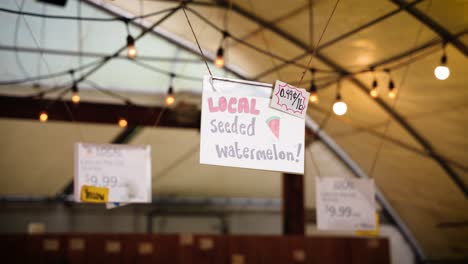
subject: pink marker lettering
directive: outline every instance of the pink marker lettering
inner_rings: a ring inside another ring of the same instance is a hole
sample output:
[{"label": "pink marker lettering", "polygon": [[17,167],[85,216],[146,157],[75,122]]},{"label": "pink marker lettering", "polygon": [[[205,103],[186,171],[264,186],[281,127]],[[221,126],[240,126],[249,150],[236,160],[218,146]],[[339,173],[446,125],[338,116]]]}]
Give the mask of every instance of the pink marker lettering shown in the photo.
[{"label": "pink marker lettering", "polygon": [[239,99],[238,108],[238,112],[241,113],[250,113],[249,108],[249,106],[248,99],[244,97],[243,97]]},{"label": "pink marker lettering", "polygon": [[219,110],[219,108],[214,106],[213,105],[213,98],[209,97],[211,98],[208,98],[208,104],[210,113],[211,112],[218,112]]},{"label": "pink marker lettering", "polygon": [[229,99],[228,109],[229,113],[236,113],[236,108],[232,106],[235,105],[237,103],[237,99],[234,97],[233,97]]},{"label": "pink marker lettering", "polygon": [[256,99],[252,98],[251,101],[251,114],[255,115],[259,115],[260,113],[260,111],[256,109]]}]

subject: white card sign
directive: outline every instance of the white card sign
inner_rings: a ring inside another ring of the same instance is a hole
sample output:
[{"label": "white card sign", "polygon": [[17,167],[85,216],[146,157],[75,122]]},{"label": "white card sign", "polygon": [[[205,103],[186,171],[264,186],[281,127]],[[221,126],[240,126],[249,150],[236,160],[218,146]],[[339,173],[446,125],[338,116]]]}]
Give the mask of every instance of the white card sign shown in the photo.
[{"label": "white card sign", "polygon": [[149,146],[135,146],[116,144],[91,144],[77,143],[75,146],[75,165],[74,188],[74,200],[77,202],[92,202],[99,203],[130,202],[147,203],[151,202],[151,155]]},{"label": "white card sign", "polygon": [[374,188],[374,183],[373,179],[359,179],[347,178],[325,177],[316,177],[316,198],[317,224],[319,230],[374,230],[376,227],[375,215]]},{"label": "white card sign", "polygon": [[212,83],[210,76],[205,76],[203,86],[201,131],[200,142],[200,164],[206,164],[266,170],[279,171],[302,174],[304,170],[304,119],[300,119],[269,107],[270,96],[272,92],[271,85],[260,83],[220,78],[213,78]]},{"label": "white card sign", "polygon": [[272,98],[270,102],[271,107],[287,113],[304,119],[307,112],[307,108],[310,94],[304,89],[295,87],[283,82],[276,80],[274,88]]}]

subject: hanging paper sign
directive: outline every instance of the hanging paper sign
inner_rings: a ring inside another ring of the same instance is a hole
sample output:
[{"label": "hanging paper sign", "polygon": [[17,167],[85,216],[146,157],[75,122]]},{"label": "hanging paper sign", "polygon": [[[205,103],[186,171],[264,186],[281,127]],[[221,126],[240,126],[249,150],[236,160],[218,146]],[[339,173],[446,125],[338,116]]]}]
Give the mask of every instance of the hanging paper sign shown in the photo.
[{"label": "hanging paper sign", "polygon": [[316,177],[316,198],[317,224],[319,230],[376,230],[374,194],[374,181],[370,179],[332,178],[334,177]]},{"label": "hanging paper sign", "polygon": [[75,146],[75,165],[74,188],[74,198],[76,202],[111,203],[131,202],[146,203],[151,202],[151,171],[150,146],[110,145],[76,143]]},{"label": "hanging paper sign", "polygon": [[295,87],[283,82],[277,80],[275,83],[272,97],[270,103],[271,107],[287,113],[301,118],[305,118],[306,113],[310,94],[304,89]]},{"label": "hanging paper sign", "polygon": [[214,77],[212,83],[210,76],[205,76],[203,86],[201,131],[200,142],[200,163],[206,164],[266,170],[279,171],[302,174],[304,170],[304,119],[300,119],[269,107],[270,96],[272,92],[271,85],[260,83]]}]

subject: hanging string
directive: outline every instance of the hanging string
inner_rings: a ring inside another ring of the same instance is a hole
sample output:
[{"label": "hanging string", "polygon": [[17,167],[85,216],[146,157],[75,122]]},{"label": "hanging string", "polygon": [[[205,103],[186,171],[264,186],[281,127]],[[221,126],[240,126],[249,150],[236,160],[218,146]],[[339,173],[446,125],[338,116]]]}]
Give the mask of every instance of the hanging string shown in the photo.
[{"label": "hanging string", "polygon": [[[264,42],[266,49],[269,53],[272,53],[271,48],[268,41],[267,40],[264,29],[263,31],[262,29],[260,33],[261,34],[263,42]],[[273,57],[269,56],[268,56],[270,59],[275,69],[278,65]],[[252,11],[252,12],[254,15],[256,14],[252,0],[249,0],[249,3],[251,7]],[[282,80],[281,72],[278,70],[275,71],[275,72],[280,80]]]},{"label": "hanging string", "polygon": [[195,33],[192,25],[190,20],[189,19],[185,9],[185,6],[183,6],[182,9],[192,33],[197,45],[203,60],[209,73],[212,79],[213,77],[213,75],[209,67],[208,63],[201,47],[197,37]]},{"label": "hanging string", "polygon": [[[330,15],[322,32],[315,47],[318,47],[326,31],[331,20],[340,1],[341,0],[337,0]],[[318,49],[314,49],[307,64],[307,66],[305,70],[303,72],[298,85],[300,87],[304,77],[309,68],[313,58],[316,56],[317,50]]]},{"label": "hanging string", "polygon": [[[324,130],[326,125],[327,125],[330,118],[332,114],[332,108],[331,106],[327,108],[328,110],[325,117],[324,118],[320,123],[317,130],[315,132],[314,130],[313,140],[309,145],[311,146],[315,141],[318,137],[318,133],[320,133],[320,131]],[[318,177],[321,177],[321,173],[318,165],[316,161],[312,150],[309,148],[308,150],[311,157],[311,160],[313,164],[316,171]],[[337,81],[337,93],[339,93],[341,89],[340,80],[339,78]]]},{"label": "hanging string", "polygon": [[[45,45],[45,39],[46,19],[41,19],[40,32],[40,45],[43,46]],[[42,69],[42,64],[40,60],[40,58],[37,62],[37,75],[41,75]],[[42,13],[45,13],[47,8],[47,5],[43,5],[42,8]],[[41,52],[40,54],[42,54]]]},{"label": "hanging string", "polygon": [[[19,30],[20,28],[21,16],[17,16],[15,22],[14,41],[13,46],[14,44],[15,50],[15,57],[16,63],[18,67],[24,76],[25,78],[29,78],[30,75],[29,74],[25,68],[19,56],[18,49],[17,50],[18,44]],[[21,12],[24,6],[24,0],[22,0],[20,5],[18,8],[20,11]],[[40,64],[40,59],[39,62]]]},{"label": "hanging string", "polygon": [[[388,117],[383,134],[381,136],[380,141],[373,160],[370,169],[369,173],[369,177],[372,178],[375,171],[376,165],[380,155],[385,139],[387,133],[391,123],[392,119],[391,117]],[[408,64],[404,71],[398,88],[396,88],[400,90],[396,93],[396,96],[391,107],[395,109],[403,87],[403,85],[405,81],[410,68],[412,64]],[[416,47],[422,34],[424,28],[424,24],[422,23],[421,23],[414,42],[413,46]],[[432,0],[430,0],[427,5],[426,7],[425,14],[429,13],[430,8],[432,5]],[[410,55],[410,61],[411,59],[413,55]]]},{"label": "hanging string", "polygon": [[[214,12],[218,10],[213,9],[209,9],[207,16],[207,17],[209,20],[213,20],[213,15],[216,15],[217,18],[219,18],[219,14],[221,13],[217,12],[216,13]],[[205,23],[204,25],[198,28],[198,35],[203,35],[206,30],[208,29],[208,25]],[[181,69],[179,69],[177,76],[181,75],[185,73],[187,69],[187,63],[183,63]],[[202,81],[202,78],[200,78],[200,81]]]},{"label": "hanging string", "polygon": [[[29,33],[33,40],[35,44],[38,49],[41,49],[41,47],[31,28],[29,24],[24,16],[21,17],[25,23],[27,30],[28,28]],[[49,74],[51,73],[50,67],[45,58],[44,54],[40,54],[40,58],[41,58]],[[20,6],[16,0],[15,1],[15,3],[18,8],[19,10],[20,8]],[[54,77],[54,79],[53,80],[56,85],[57,83],[57,82]]]},{"label": "hanging string", "polygon": [[314,38],[313,29],[313,0],[309,0],[308,4],[309,20],[309,42],[311,50],[315,49],[314,48],[313,42]]}]

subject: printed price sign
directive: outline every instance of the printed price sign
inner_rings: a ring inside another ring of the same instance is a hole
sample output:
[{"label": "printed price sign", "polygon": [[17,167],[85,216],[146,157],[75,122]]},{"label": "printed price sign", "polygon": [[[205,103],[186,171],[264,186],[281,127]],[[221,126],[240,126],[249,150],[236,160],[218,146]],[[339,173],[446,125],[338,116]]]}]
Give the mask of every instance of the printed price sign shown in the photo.
[{"label": "printed price sign", "polygon": [[322,177],[316,177],[316,200],[317,218],[318,230],[376,230],[375,212],[374,191],[374,181],[371,179],[361,179]]},{"label": "printed price sign", "polygon": [[274,108],[287,113],[301,118],[305,118],[306,113],[310,94],[304,89],[298,88],[277,80],[275,84],[272,98],[270,102],[270,107]]},{"label": "printed price sign", "polygon": [[304,173],[304,119],[297,118],[269,107],[270,96],[272,91],[271,86],[267,84],[220,78],[215,77],[212,84],[210,76],[206,76],[203,85],[202,110],[200,145],[200,163],[205,164],[217,165],[298,173]]},{"label": "printed price sign", "polygon": [[77,143],[75,146],[75,165],[74,188],[74,201],[79,202],[108,203],[130,202],[147,203],[151,202],[151,169],[150,146],[109,145],[105,145]]}]

